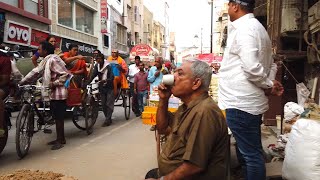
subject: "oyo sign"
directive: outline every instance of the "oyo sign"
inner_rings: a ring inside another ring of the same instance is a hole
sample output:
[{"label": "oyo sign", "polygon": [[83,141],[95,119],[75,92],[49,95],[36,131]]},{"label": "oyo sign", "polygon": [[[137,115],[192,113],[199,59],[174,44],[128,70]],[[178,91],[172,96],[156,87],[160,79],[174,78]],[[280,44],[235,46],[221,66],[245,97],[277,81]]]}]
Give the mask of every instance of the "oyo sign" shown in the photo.
[{"label": "oyo sign", "polygon": [[30,45],[31,37],[31,27],[25,25],[10,21],[7,21],[5,34],[4,35],[4,42],[12,43],[22,45],[28,46]]}]

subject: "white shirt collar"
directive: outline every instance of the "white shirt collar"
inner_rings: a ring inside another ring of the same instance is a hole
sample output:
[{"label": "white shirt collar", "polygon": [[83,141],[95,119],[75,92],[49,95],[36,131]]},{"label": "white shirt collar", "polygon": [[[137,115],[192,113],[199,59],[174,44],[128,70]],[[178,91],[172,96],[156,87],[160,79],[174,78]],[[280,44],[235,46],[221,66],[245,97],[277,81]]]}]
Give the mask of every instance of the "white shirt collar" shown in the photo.
[{"label": "white shirt collar", "polygon": [[249,19],[254,18],[254,14],[253,13],[249,13],[245,15],[232,22],[231,23],[232,27],[236,29],[242,25],[243,25],[243,23]]}]

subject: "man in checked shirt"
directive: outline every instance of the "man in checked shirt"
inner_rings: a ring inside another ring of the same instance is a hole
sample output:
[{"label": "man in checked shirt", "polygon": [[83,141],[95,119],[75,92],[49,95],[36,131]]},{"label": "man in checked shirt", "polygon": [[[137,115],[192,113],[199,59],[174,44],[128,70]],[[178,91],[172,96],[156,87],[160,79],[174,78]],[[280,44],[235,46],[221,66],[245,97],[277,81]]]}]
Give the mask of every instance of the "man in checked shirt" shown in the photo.
[{"label": "man in checked shirt", "polygon": [[66,110],[67,89],[65,88],[64,84],[67,79],[70,75],[67,69],[66,69],[64,61],[57,55],[54,54],[55,47],[50,43],[45,41],[40,43],[38,50],[40,56],[44,58],[39,65],[26,75],[24,79],[21,80],[19,84],[22,85],[31,83],[35,81],[41,77],[43,77],[43,87],[48,87],[51,89],[50,100],[50,107],[52,115],[55,120],[56,124],[56,129],[57,139],[48,143],[48,145],[52,145],[51,150],[56,150],[62,148],[66,142],[64,134],[64,117]]}]

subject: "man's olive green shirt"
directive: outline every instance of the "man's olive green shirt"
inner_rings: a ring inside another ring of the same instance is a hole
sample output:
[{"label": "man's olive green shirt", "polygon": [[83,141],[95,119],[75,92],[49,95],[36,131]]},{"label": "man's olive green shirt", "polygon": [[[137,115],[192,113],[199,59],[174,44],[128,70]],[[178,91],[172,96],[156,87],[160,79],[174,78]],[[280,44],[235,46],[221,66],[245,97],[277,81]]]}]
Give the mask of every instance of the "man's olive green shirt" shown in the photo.
[{"label": "man's olive green shirt", "polygon": [[228,148],[228,134],[226,122],[221,111],[208,94],[207,93],[192,101],[187,106],[182,104],[174,114],[169,114],[169,126],[171,127],[171,131],[158,159],[159,171],[162,176],[169,174],[185,162],[191,163],[205,170],[204,171],[192,177],[192,179],[201,180],[224,180],[226,176],[226,164]]}]

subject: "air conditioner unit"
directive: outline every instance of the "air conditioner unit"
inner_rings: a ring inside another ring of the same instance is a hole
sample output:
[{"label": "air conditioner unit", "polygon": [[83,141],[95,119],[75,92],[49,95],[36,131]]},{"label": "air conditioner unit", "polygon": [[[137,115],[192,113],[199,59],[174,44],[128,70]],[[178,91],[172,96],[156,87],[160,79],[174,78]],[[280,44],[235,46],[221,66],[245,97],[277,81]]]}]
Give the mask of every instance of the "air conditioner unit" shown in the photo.
[{"label": "air conditioner unit", "polygon": [[131,45],[134,46],[135,45],[135,41],[131,41]]}]

